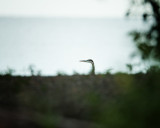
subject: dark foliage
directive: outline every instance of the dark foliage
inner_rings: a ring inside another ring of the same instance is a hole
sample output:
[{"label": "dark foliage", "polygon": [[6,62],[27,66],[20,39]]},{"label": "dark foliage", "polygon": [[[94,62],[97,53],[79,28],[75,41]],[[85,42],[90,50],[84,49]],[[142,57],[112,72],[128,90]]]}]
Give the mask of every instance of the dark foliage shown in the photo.
[{"label": "dark foliage", "polygon": [[[108,75],[108,77],[100,75],[95,77],[96,76],[78,76],[80,75],[71,76],[44,77],[33,76],[31,77],[16,77],[10,76],[4,75],[6,76],[0,76],[0,126],[7,127],[33,127],[37,126],[42,127],[60,127],[64,125],[63,127],[67,127],[68,122],[72,122],[74,120],[68,127],[72,127],[73,124],[76,127],[84,125],[86,128],[90,126],[94,126],[99,125],[93,121],[98,119],[100,108],[112,99],[117,95],[119,89],[115,89],[116,87],[114,83],[113,76]],[[66,124],[63,123],[66,122]]]},{"label": "dark foliage", "polygon": [[[134,7],[137,6],[137,10],[141,8],[142,9],[147,11],[145,11],[141,14],[144,21],[150,25],[150,28],[147,30],[143,31],[133,31],[129,34],[132,36],[135,43],[137,47],[141,54],[142,59],[145,60],[151,60],[155,61],[155,60],[159,62],[160,60],[160,1],[158,0],[143,0],[135,1],[137,0],[132,0],[132,7],[128,10],[127,15],[134,13],[136,13],[132,11],[133,6]],[[149,10],[150,7],[150,11],[147,10]]]},{"label": "dark foliage", "polygon": [[0,79],[0,126],[7,127],[46,127],[69,128],[78,128],[82,127],[87,128],[105,128],[103,127],[115,128],[134,127],[141,128],[152,127],[156,127],[160,126],[158,122],[159,118],[160,110],[160,92],[160,85],[159,87],[160,80],[159,78],[160,74],[159,70],[153,68],[146,74],[141,73],[133,75],[129,75],[122,73],[118,73],[114,75],[102,75],[90,76],[86,75],[82,76],[78,75],[70,76],[44,77],[35,76],[29,77],[23,77],[1,76]]}]

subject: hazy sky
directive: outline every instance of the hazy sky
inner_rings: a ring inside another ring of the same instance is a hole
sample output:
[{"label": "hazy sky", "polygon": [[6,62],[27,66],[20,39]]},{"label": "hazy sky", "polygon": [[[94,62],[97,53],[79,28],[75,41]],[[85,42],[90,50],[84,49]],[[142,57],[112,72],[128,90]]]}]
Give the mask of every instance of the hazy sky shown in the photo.
[{"label": "hazy sky", "polygon": [[0,0],[0,16],[54,16],[77,17],[123,17],[125,13],[128,6],[129,1],[127,0]]},{"label": "hazy sky", "polygon": [[[130,0],[0,0],[0,46],[0,67],[1,67],[0,71],[10,67],[14,69],[19,73],[23,73],[24,71],[19,71],[22,69],[29,65],[33,64],[45,74],[54,74],[58,71],[63,71],[67,73],[71,73],[74,71],[81,73],[86,73],[89,69],[89,65],[79,63],[79,60],[92,58],[95,62],[96,68],[96,72],[102,72],[109,68],[113,68],[114,71],[125,70],[126,68],[126,63],[130,63],[129,54],[133,51],[133,47],[127,33],[134,28],[140,28],[141,26],[145,27],[140,21],[134,20],[129,22],[123,19],[126,12],[129,7]],[[56,18],[58,17],[74,17],[72,18]],[[34,18],[21,18],[22,17],[36,17]],[[53,18],[42,18],[44,17],[55,17]],[[20,18],[11,18],[16,16]],[[2,18],[4,17],[11,17],[9,18]],[[76,17],[83,17],[81,18],[74,18]],[[37,17],[43,17],[41,18],[35,18]]]}]

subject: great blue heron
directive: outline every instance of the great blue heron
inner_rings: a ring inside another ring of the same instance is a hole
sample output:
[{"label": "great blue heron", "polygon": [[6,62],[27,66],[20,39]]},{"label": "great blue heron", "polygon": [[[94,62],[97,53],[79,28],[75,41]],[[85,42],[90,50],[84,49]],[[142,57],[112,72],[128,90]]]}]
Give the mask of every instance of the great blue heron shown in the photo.
[{"label": "great blue heron", "polygon": [[90,71],[91,75],[95,75],[95,70],[94,61],[91,59],[87,59],[89,60],[80,60],[80,62],[86,62],[91,64],[92,66],[91,73]]}]

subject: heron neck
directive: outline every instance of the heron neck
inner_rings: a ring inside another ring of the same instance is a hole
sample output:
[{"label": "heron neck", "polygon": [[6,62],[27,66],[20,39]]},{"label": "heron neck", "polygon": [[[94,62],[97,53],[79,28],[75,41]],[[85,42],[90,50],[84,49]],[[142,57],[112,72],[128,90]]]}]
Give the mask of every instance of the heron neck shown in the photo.
[{"label": "heron neck", "polygon": [[91,74],[94,75],[95,75],[95,68],[94,63],[90,63],[92,64]]}]

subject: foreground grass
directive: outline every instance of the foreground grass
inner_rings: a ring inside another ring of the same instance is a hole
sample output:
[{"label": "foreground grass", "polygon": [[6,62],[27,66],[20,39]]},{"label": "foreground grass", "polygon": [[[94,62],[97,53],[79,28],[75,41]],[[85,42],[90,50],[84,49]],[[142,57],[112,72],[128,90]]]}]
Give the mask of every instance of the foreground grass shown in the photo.
[{"label": "foreground grass", "polygon": [[160,104],[159,99],[160,95],[159,80],[159,74],[145,74],[147,75],[141,74],[134,75],[122,74],[117,74],[113,75],[98,75],[94,76],[82,75],[67,76],[45,77],[36,76],[28,77],[24,77],[0,76],[0,127],[45,127],[68,128],[101,128],[108,127],[112,128],[129,127],[136,127],[157,126],[157,116],[156,116],[159,112]]}]

